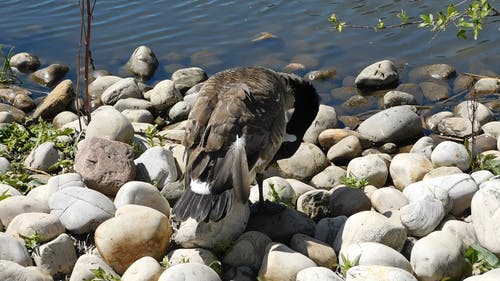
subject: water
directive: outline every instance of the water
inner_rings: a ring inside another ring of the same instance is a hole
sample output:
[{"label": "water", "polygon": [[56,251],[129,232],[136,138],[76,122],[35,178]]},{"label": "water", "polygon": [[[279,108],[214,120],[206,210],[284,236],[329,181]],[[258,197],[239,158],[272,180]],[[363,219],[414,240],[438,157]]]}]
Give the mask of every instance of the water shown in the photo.
[{"label": "water", "polygon": [[[478,73],[485,72],[500,73],[500,22],[498,18],[485,26],[478,40],[460,40],[455,37],[456,30],[452,27],[436,36],[427,30],[414,27],[389,29],[376,32],[372,30],[348,29],[339,34],[327,19],[333,11],[342,19],[353,23],[375,26],[379,17],[388,24],[400,22],[395,15],[404,8],[410,16],[444,9],[450,1],[387,0],[371,1],[356,0],[322,1],[277,0],[259,1],[255,0],[243,1],[196,0],[184,1],[164,0],[144,1],[98,0],[95,7],[92,34],[92,52],[97,68],[106,69],[115,74],[127,76],[123,66],[137,46],[147,45],[154,51],[161,64],[148,84],[152,84],[170,77],[172,71],[181,66],[201,66],[210,74],[230,67],[250,65],[258,65],[281,69],[290,62],[300,62],[306,65],[306,71],[324,68],[336,69],[338,75],[330,81],[315,83],[325,103],[333,105],[343,101],[331,96],[331,90],[342,85],[344,77],[356,76],[363,67],[381,59],[393,59],[401,65],[402,81],[408,78],[404,75],[413,67],[434,63],[447,63],[455,67],[459,73],[466,72]],[[25,51],[38,55],[44,66],[53,63],[63,63],[72,67],[68,77],[74,80],[79,39],[80,20],[78,0],[43,0],[37,1],[1,0],[0,19],[0,43],[15,46],[15,52]],[[262,31],[277,35],[276,39],[252,42]],[[499,10],[500,2],[493,0],[491,3]]]}]

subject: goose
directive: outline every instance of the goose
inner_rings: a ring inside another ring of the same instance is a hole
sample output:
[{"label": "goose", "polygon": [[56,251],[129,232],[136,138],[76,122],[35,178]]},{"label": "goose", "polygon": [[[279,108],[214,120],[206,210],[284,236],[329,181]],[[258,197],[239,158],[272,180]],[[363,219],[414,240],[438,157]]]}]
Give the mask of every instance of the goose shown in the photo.
[{"label": "goose", "polygon": [[[198,98],[189,114],[184,138],[182,142],[185,147],[185,172],[184,176],[185,190],[174,206],[172,211],[176,218],[184,221],[191,217],[197,221],[219,221],[229,213],[235,200],[244,203],[248,202],[251,182],[257,181],[259,193],[259,205],[265,205],[262,192],[263,172],[273,160],[289,157],[297,150],[307,129],[315,118],[319,107],[319,97],[312,84],[293,74],[281,73],[270,69],[258,67],[239,67],[222,71],[211,76],[200,89]],[[293,112],[287,123],[287,112],[291,108]]]}]

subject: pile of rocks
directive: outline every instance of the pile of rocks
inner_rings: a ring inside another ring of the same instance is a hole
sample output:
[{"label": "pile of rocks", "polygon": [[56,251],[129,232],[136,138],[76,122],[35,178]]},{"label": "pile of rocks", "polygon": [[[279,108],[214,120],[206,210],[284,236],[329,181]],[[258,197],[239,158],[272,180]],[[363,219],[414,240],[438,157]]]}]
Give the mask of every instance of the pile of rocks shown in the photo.
[{"label": "pile of rocks", "polygon": [[[31,100],[27,90],[14,86],[0,89],[0,94],[6,103],[0,105],[0,123],[22,122],[28,112],[34,109],[32,116],[51,119],[55,127],[85,130],[85,138],[79,143],[73,173],[52,176],[46,184],[35,188],[25,195],[8,185],[0,184],[0,194],[10,196],[0,201],[0,273],[0,280],[92,280],[98,267],[103,273],[121,276],[122,281],[141,280],[282,280],[441,280],[447,278],[458,280],[465,278],[464,250],[470,245],[478,244],[500,257],[500,179],[487,170],[471,171],[470,151],[500,159],[500,121],[496,121],[493,104],[461,102],[452,110],[430,114],[420,109],[416,101],[424,98],[434,101],[446,99],[449,93],[444,83],[453,81],[455,91],[469,90],[478,95],[498,95],[498,80],[483,78],[476,82],[468,76],[456,74],[450,66],[440,64],[416,68],[409,72],[410,80],[422,82],[401,84],[397,67],[387,59],[369,66],[342,88],[354,88],[360,92],[386,89],[381,102],[383,110],[362,121],[338,116],[334,107],[323,104],[297,152],[268,169],[264,187],[264,198],[288,204],[284,210],[270,214],[251,213],[248,204],[236,204],[226,218],[218,222],[197,222],[191,219],[178,225],[170,216],[170,206],[182,194],[183,154],[184,148],[180,143],[184,133],[184,124],[201,84],[208,77],[203,69],[195,67],[179,69],[171,77],[150,87],[139,79],[106,75],[97,77],[89,86],[95,110],[89,123],[82,128],[74,106],[71,80],[61,81],[65,67],[53,65],[32,74],[46,78],[42,84],[56,86],[38,106]],[[152,76],[159,62],[149,48],[142,46],[135,50],[128,64],[129,70],[141,79]],[[32,169],[45,171],[61,157],[53,144],[45,143],[33,150],[24,163]],[[18,53],[10,63],[20,71],[33,71],[40,66],[35,56]],[[500,280],[500,268],[464,280],[470,281]],[[29,254],[22,238],[35,236],[39,245]],[[364,180],[362,190],[344,185],[346,178]],[[164,127],[154,138],[143,136],[154,124]],[[474,130],[477,137],[468,148],[459,141],[470,136]],[[258,201],[257,189],[253,186],[249,201]],[[360,126],[338,128],[339,120]],[[348,270],[343,277],[337,272],[339,268]],[[471,107],[475,108],[476,118],[470,118]],[[217,265],[224,270],[218,274],[214,269]],[[8,166],[8,161],[2,158],[2,166]],[[435,133],[423,136],[425,130]]]}]

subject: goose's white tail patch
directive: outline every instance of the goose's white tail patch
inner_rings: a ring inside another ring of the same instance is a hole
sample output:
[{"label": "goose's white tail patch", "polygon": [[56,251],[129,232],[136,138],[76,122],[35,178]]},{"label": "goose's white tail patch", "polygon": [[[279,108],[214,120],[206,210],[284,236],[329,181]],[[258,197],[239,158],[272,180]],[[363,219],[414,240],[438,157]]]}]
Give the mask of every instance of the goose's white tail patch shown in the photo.
[{"label": "goose's white tail patch", "polygon": [[292,134],[285,134],[284,141],[287,142],[293,142],[297,141],[297,136]]},{"label": "goose's white tail patch", "polygon": [[233,144],[234,148],[237,149],[244,149],[245,147],[245,138],[243,137],[239,137],[237,134],[235,142]]},{"label": "goose's white tail patch", "polygon": [[208,183],[196,180],[192,180],[190,183],[190,189],[195,193],[203,195],[207,195],[211,193],[209,187],[210,187]]}]

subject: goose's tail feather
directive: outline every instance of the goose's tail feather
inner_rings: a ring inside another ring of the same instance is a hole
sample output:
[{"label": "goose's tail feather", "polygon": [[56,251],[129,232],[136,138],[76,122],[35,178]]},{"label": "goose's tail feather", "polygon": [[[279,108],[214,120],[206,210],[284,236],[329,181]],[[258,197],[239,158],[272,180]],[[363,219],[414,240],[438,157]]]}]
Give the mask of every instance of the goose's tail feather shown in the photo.
[{"label": "goose's tail feather", "polygon": [[176,203],[172,210],[176,217],[182,221],[186,220],[190,217],[198,221],[218,221],[225,217],[227,213],[231,210],[233,202],[233,190],[231,189],[225,191],[219,194],[198,194],[194,192],[189,188],[186,188],[184,193]]}]

